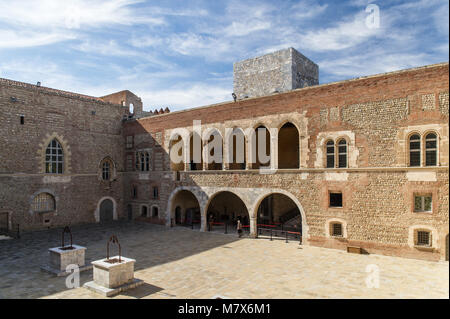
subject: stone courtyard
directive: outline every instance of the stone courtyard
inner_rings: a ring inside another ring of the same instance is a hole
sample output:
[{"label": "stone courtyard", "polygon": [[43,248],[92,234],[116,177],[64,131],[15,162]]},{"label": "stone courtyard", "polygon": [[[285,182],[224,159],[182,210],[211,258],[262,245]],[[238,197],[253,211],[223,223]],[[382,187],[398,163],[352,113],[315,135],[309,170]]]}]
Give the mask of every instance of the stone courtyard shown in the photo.
[{"label": "stone courtyard", "polygon": [[[118,295],[114,298],[232,298],[449,298],[449,262],[434,262],[376,255],[357,255],[338,250],[299,245],[298,241],[270,240],[266,238],[237,238],[237,234],[224,234],[217,232],[202,232],[181,227],[170,228],[139,222],[116,222],[109,224],[97,224],[72,227],[74,244],[87,247],[86,262],[106,257],[106,244],[110,235],[116,234],[122,247],[122,256],[136,259],[135,276],[145,282],[142,286]],[[48,258],[47,248],[60,246],[61,228],[43,231],[24,233],[20,239],[0,240],[0,298],[104,298],[84,288],[67,289],[65,285],[66,277],[55,277],[40,270],[40,266],[46,263]],[[368,288],[366,282],[368,265],[377,265],[379,270],[379,288]],[[92,279],[92,271],[81,272],[80,285]]]}]

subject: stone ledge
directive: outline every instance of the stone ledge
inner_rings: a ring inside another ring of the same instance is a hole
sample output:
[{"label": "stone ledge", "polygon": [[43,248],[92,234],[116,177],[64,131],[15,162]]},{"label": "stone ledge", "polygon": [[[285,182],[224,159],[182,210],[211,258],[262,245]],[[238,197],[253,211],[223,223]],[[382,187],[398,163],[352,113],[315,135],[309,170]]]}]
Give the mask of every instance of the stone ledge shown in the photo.
[{"label": "stone ledge", "polygon": [[131,281],[120,286],[115,288],[107,288],[99,285],[92,281],[86,283],[82,286],[89,290],[93,291],[107,297],[110,297],[116,295],[120,293],[128,290],[133,289],[145,283],[143,282],[145,281],[135,278],[134,277]]}]

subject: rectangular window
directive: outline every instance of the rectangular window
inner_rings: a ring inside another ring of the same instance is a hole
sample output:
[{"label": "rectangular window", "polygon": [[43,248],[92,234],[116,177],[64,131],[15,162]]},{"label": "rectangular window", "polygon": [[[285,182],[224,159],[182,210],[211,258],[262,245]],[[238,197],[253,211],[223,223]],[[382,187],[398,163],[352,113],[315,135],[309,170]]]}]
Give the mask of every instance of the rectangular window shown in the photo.
[{"label": "rectangular window", "polygon": [[133,136],[127,136],[126,139],[126,148],[129,149],[133,148]]},{"label": "rectangular window", "polygon": [[417,234],[417,245],[422,246],[431,246],[430,243],[430,232],[426,231],[418,231]]},{"label": "rectangular window", "polygon": [[158,199],[159,195],[159,192],[158,187],[153,187],[153,197],[154,199]]},{"label": "rectangular window", "polygon": [[431,212],[432,210],[432,196],[431,194],[429,195],[415,195],[414,198],[414,211],[417,212]]},{"label": "rectangular window", "polygon": [[426,153],[426,166],[436,166],[437,164],[437,154],[436,150],[427,150]]},{"label": "rectangular window", "polygon": [[329,207],[343,207],[342,193],[329,193]]},{"label": "rectangular window", "polygon": [[338,223],[333,223],[332,226],[332,236],[341,237],[342,235],[342,224]]},{"label": "rectangular window", "polygon": [[20,124],[23,125],[24,125],[24,117],[22,114],[20,117]]}]

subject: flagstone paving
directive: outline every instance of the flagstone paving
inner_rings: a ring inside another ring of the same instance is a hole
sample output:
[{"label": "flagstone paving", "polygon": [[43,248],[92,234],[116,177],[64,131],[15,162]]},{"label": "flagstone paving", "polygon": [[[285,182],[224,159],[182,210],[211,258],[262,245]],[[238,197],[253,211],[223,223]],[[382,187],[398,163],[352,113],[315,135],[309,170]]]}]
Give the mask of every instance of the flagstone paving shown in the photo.
[{"label": "flagstone paving", "polygon": [[[143,285],[113,298],[213,298],[219,296],[226,298],[449,298],[449,262],[432,262],[376,255],[356,255],[337,250],[300,245],[293,241],[286,244],[283,240],[237,238],[236,234],[211,233],[179,227],[171,228],[143,223],[116,223],[106,225],[89,225],[73,227],[72,231],[75,244],[87,247],[86,260],[90,261],[106,257],[106,242],[111,234],[116,234],[122,247],[122,255],[136,259],[135,277],[146,281]],[[23,234],[21,239],[0,240],[0,298],[105,298],[85,288],[67,289],[65,283],[66,277],[55,277],[40,270],[40,266],[48,261],[47,248],[60,246],[61,229],[49,230]],[[379,269],[379,287],[369,288],[367,283],[377,283],[367,279],[373,272],[366,272],[368,264]],[[80,285],[92,279],[92,270],[80,274]]]}]

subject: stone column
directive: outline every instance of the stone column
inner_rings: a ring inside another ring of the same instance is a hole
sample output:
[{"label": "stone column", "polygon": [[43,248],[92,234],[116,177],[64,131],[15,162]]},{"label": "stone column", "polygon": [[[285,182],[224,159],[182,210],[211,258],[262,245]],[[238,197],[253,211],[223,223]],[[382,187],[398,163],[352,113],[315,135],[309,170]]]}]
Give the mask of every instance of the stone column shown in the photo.
[{"label": "stone column", "polygon": [[257,227],[257,218],[255,217],[251,217],[250,220],[250,237],[254,238],[256,237]]},{"label": "stone column", "polygon": [[270,146],[271,158],[270,162],[270,166],[272,170],[274,170],[278,169],[278,130],[275,128],[271,128],[270,131],[270,139],[271,137]]},{"label": "stone column", "polygon": [[201,221],[201,226],[200,231],[204,232],[207,231],[207,218],[205,209],[205,205],[203,203],[199,203],[200,207]]},{"label": "stone column", "polygon": [[190,169],[190,149],[189,145],[190,139],[188,136],[188,138],[184,140],[184,153],[183,151],[184,159],[184,169],[185,171],[189,171]]}]

